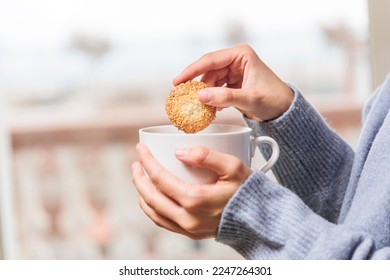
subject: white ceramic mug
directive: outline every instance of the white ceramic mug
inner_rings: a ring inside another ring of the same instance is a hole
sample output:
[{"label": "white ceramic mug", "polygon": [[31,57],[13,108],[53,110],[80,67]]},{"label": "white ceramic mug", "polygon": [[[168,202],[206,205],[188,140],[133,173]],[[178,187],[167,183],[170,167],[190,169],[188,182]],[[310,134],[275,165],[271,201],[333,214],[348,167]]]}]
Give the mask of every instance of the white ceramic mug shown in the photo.
[{"label": "white ceramic mug", "polygon": [[213,171],[186,165],[175,157],[175,150],[179,148],[197,146],[205,146],[211,149],[236,156],[247,165],[251,167],[251,160],[254,155],[257,145],[264,143],[269,145],[272,149],[272,155],[260,170],[267,172],[276,162],[279,156],[279,147],[275,140],[267,136],[253,137],[251,135],[252,129],[244,126],[211,124],[209,127],[195,134],[185,134],[172,125],[167,125],[142,128],[139,132],[140,142],[146,145],[150,150],[155,159],[166,169],[182,180],[188,183],[196,183],[203,184],[212,183],[216,181],[218,177]]}]

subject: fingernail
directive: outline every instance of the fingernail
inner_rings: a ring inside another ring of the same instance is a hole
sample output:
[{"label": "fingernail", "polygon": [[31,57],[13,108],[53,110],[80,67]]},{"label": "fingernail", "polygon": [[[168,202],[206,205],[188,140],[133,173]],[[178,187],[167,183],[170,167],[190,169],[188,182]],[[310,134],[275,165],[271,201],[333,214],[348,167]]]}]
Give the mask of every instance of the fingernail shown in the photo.
[{"label": "fingernail", "polygon": [[173,86],[177,86],[178,83],[175,81],[177,80],[179,76],[175,78],[174,78],[172,82]]},{"label": "fingernail", "polygon": [[186,148],[180,148],[176,150],[175,153],[176,157],[180,158],[184,158],[186,157],[188,153],[188,149]]},{"label": "fingernail", "polygon": [[202,90],[198,92],[198,97],[200,101],[206,103],[211,101],[211,95],[210,91],[206,89],[207,90]]}]

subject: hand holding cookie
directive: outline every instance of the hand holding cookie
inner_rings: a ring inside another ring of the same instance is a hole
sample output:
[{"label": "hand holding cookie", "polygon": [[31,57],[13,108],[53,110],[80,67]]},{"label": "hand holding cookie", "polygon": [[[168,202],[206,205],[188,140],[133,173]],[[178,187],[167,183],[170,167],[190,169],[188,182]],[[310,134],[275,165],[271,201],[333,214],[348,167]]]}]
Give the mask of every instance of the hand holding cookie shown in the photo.
[{"label": "hand holding cookie", "polygon": [[288,85],[275,75],[271,69],[261,60],[253,49],[247,45],[243,44],[234,47],[209,53],[203,56],[198,60],[186,67],[183,71],[173,82],[177,85],[185,81],[201,76],[201,81],[205,83],[209,86],[207,90],[202,92],[198,97],[202,103],[219,108],[223,108],[232,106],[236,108],[248,118],[258,121],[266,121],[274,119],[280,116],[289,109],[294,97],[293,92]]},{"label": "hand holding cookie", "polygon": [[186,133],[195,133],[204,129],[216,118],[216,107],[204,104],[203,104],[198,100],[197,93],[208,86],[205,83],[192,80],[177,85],[170,93],[166,101],[166,111],[169,118],[173,125],[177,127],[180,130]]}]

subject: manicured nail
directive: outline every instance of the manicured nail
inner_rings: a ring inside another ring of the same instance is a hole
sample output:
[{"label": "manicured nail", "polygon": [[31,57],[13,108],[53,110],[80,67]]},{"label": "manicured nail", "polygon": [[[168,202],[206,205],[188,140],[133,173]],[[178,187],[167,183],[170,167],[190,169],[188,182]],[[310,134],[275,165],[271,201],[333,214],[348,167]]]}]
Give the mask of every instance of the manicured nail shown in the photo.
[{"label": "manicured nail", "polygon": [[198,92],[198,97],[200,101],[206,103],[211,101],[211,92],[209,90],[205,89],[206,90],[202,90]]},{"label": "manicured nail", "polygon": [[188,153],[188,149],[186,148],[180,148],[176,150],[175,153],[176,157],[180,158],[184,158],[186,157]]}]

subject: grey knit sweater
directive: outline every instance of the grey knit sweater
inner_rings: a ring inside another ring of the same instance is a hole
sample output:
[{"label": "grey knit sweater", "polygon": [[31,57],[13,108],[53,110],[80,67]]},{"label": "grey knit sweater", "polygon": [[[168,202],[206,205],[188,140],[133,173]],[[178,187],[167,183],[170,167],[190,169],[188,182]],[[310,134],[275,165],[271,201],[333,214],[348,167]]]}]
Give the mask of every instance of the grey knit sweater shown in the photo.
[{"label": "grey knit sweater", "polygon": [[[216,240],[232,247],[244,257],[250,259],[390,259],[390,75],[382,86],[378,88],[366,105],[363,113],[364,125],[356,153],[334,132],[330,129],[318,113],[310,106],[297,89],[291,86],[295,93],[295,99],[289,110],[276,120],[260,123],[246,119],[247,125],[253,128],[256,135],[269,135],[279,143],[281,150],[281,157],[272,169],[279,183],[273,182],[260,171],[255,171],[244,183],[228,203],[223,213]],[[263,148],[262,152],[267,156],[270,151]]]}]

